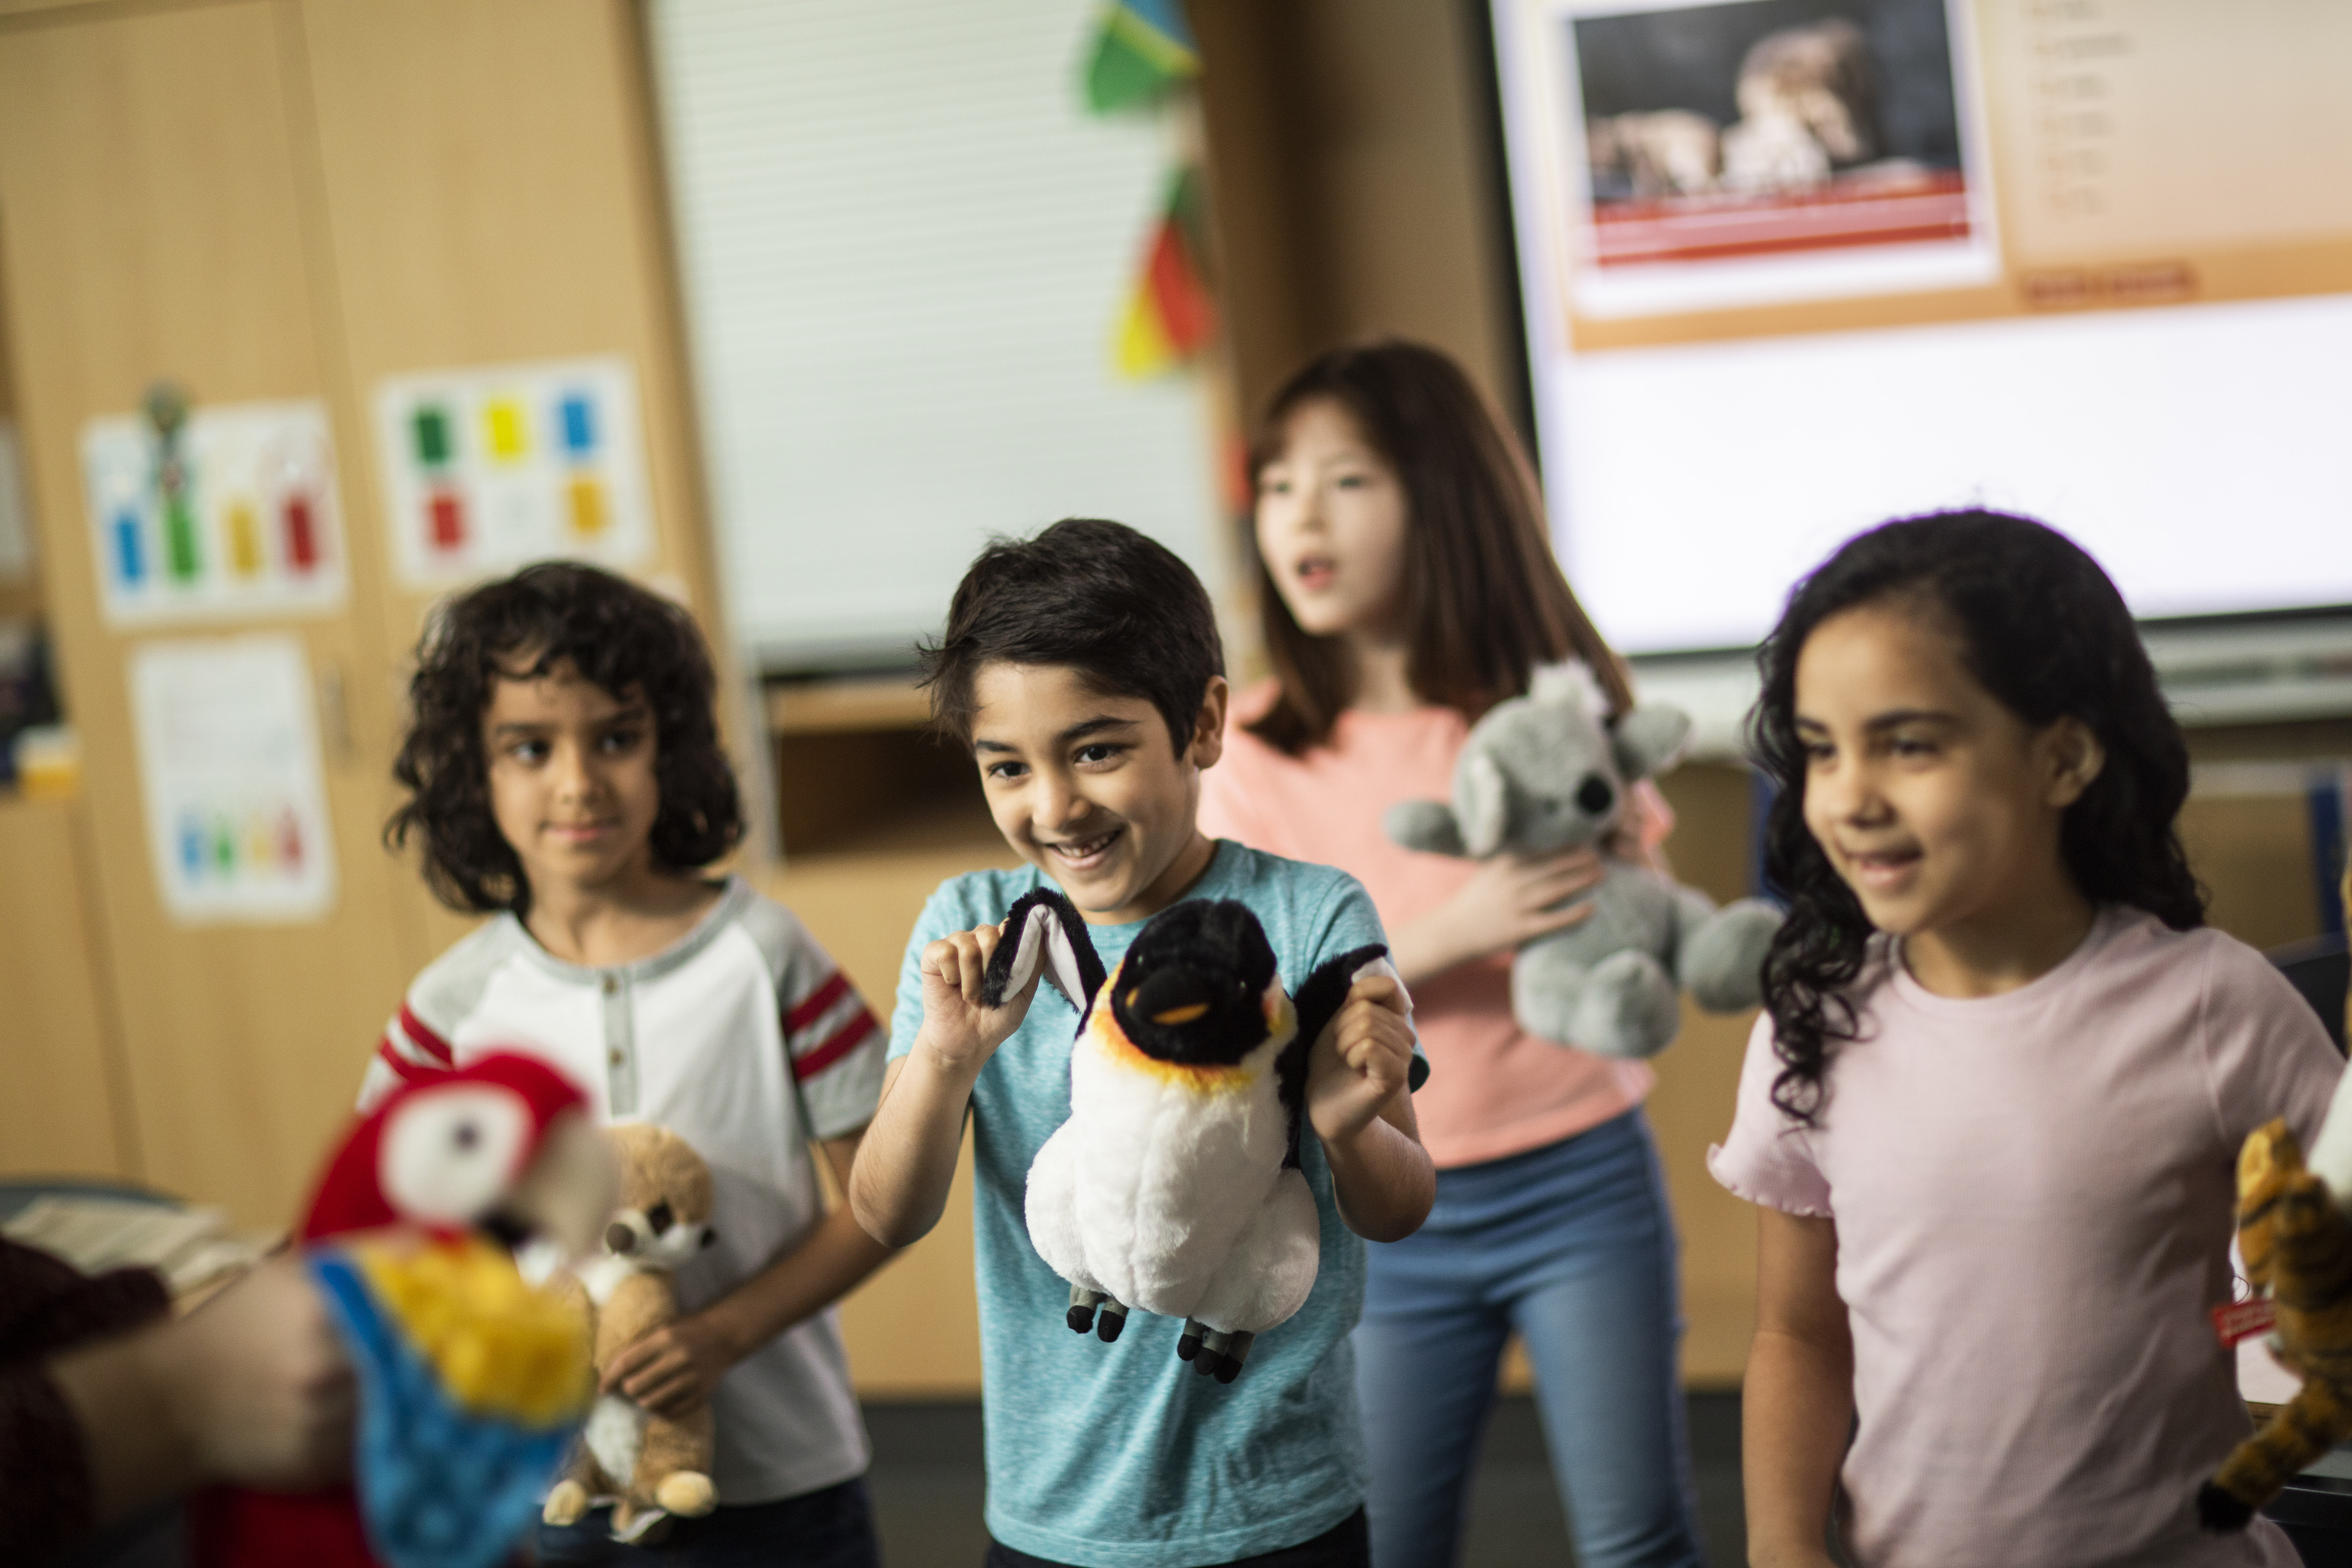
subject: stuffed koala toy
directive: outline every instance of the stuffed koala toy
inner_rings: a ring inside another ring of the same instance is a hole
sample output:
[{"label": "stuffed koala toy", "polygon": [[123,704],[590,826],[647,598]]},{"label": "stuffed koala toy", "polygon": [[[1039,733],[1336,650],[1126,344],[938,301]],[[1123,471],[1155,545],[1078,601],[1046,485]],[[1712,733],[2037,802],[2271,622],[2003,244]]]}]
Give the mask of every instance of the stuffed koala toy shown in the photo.
[{"label": "stuffed koala toy", "polygon": [[[1589,920],[1523,944],[1513,963],[1512,995],[1515,1018],[1528,1034],[1615,1058],[1646,1058],[1668,1046],[1679,1028],[1678,987],[1708,1011],[1733,1012],[1758,1005],[1762,959],[1782,917],[1768,904],[1747,899],[1718,910],[1702,894],[1639,867],[1610,859]],[[1570,668],[1539,672],[1530,694],[1497,704],[1473,727],[1456,765],[1452,804],[1412,800],[1391,807],[1383,822],[1391,839],[1411,849],[1481,859],[1508,851],[1528,856],[1602,843],[1621,816],[1630,784],[1670,766],[1688,733],[1689,719],[1675,709],[1643,705],[1606,726],[1595,716],[1581,676]]]},{"label": "stuffed koala toy", "polygon": [[[599,1382],[612,1359],[642,1336],[680,1317],[670,1273],[716,1239],[709,1225],[713,1201],[712,1181],[705,1162],[685,1141],[666,1128],[636,1122],[604,1129],[622,1173],[620,1206],[606,1226],[602,1250],[559,1279],[590,1320],[593,1364]],[[677,1421],[657,1416],[619,1393],[599,1394],[571,1464],[545,1500],[542,1518],[558,1526],[576,1523],[595,1501],[613,1498],[614,1536],[629,1541],[665,1513],[690,1518],[709,1513],[717,1503],[710,1474],[714,1443],[713,1417],[708,1405]]]}]

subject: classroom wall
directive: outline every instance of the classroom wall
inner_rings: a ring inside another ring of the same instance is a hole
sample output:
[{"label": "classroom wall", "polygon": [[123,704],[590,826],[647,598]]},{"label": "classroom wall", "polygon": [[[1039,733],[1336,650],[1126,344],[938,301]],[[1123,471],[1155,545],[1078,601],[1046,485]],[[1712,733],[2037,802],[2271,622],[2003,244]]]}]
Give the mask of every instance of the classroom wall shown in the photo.
[{"label": "classroom wall", "polygon": [[[83,1158],[12,1137],[0,1155],[8,1170],[101,1168],[227,1208],[240,1225],[268,1230],[289,1220],[409,975],[470,923],[434,906],[413,869],[381,847],[406,658],[429,599],[398,586],[390,574],[371,416],[374,382],[391,372],[617,352],[635,366],[658,542],[646,576],[707,610],[709,581],[637,14],[626,0],[425,0],[38,5],[0,5],[0,300],[65,703],[83,742],[88,858],[10,858],[0,893],[14,915],[65,931],[87,913],[126,1106],[111,1152],[93,1141]],[[102,621],[78,453],[86,420],[131,411],[161,376],[180,379],[202,404],[317,397],[331,416],[351,583],[347,605],[326,617],[278,616],[124,632]],[[256,630],[294,634],[311,666],[340,888],[331,913],[314,922],[191,928],[166,920],[148,860],[125,669],[145,639]],[[0,1042],[11,1073],[34,1049],[13,1022]]]},{"label": "classroom wall", "polygon": [[[379,847],[404,658],[426,604],[387,573],[366,402],[374,377],[399,369],[614,351],[636,363],[661,541],[655,573],[707,612],[710,572],[637,12],[625,0],[122,0],[101,5],[0,0],[0,355],[16,383],[68,701],[89,759],[83,797],[64,806],[0,801],[0,995],[41,1001],[0,1011],[0,1172],[121,1173],[229,1208],[248,1226],[286,1224],[405,978],[467,924],[429,903],[410,868]],[[133,638],[100,623],[75,446],[82,420],[130,408],[156,374],[184,376],[203,398],[321,396],[333,414],[352,577],[348,611],[326,621],[284,621],[345,693],[328,766],[344,882],[337,914],[321,927],[182,931],[163,921],[143,856],[123,669]],[[1476,0],[1192,0],[1207,71],[1201,91],[1237,385],[1251,405],[1307,352],[1371,331],[1402,331],[1445,346],[1508,408],[1522,383],[1498,184],[1486,144]],[[1752,1216],[1705,1177],[1704,1150],[1726,1127],[1746,1020],[1695,1018],[1664,1058],[1651,1110],[1682,1225],[1689,1378],[1732,1383],[1743,1366],[1753,1288]],[[977,816],[977,784],[911,805],[894,831],[789,858],[771,884],[828,943],[877,1009],[887,1012],[907,930],[940,878],[1010,857]],[[844,1307],[859,1384],[882,1396],[968,1395],[978,1388],[966,1170],[946,1223]],[[2301,803],[2282,795],[2223,795],[2193,803],[2183,829],[2222,927],[2263,946],[2315,927]],[[1682,821],[1670,849],[1684,877],[1722,898],[1746,890],[1748,783],[1737,768],[1685,767],[1664,785]],[[2202,761],[2352,755],[2352,723],[2200,733]]]}]

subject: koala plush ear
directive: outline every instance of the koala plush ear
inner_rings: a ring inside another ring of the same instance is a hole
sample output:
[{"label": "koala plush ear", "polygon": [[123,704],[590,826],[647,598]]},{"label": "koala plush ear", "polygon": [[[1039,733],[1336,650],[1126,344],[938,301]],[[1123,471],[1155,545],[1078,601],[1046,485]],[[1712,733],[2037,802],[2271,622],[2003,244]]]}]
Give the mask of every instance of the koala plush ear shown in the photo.
[{"label": "koala plush ear", "polygon": [[1486,858],[1500,849],[1509,826],[1510,784],[1499,764],[1488,753],[1475,751],[1464,760],[1457,812],[1464,853],[1471,858]]},{"label": "koala plush ear", "polygon": [[1655,775],[1666,770],[1678,759],[1691,729],[1691,720],[1682,710],[1662,705],[1642,705],[1620,716],[1611,727],[1612,751],[1620,773],[1628,781]]}]

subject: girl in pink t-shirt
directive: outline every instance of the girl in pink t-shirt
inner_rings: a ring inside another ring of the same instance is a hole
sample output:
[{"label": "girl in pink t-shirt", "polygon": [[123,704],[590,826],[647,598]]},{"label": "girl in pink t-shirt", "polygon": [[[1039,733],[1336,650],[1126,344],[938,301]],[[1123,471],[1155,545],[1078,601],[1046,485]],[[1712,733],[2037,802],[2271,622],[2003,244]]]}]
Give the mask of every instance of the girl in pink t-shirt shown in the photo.
[{"label": "girl in pink t-shirt", "polygon": [[[1517,1331],[1534,1360],[1540,1410],[1581,1563],[1591,1568],[1699,1562],[1680,1412],[1675,1235],[1660,1171],[1640,1104],[1652,1081],[1647,1068],[1527,1036],[1512,1020],[1508,954],[1517,943],[1585,917],[1575,898],[1599,879],[1592,852],[1478,864],[1399,848],[1381,830],[1384,810],[1405,798],[1445,798],[1470,722],[1495,702],[1526,690],[1537,663],[1581,658],[1613,712],[1632,705],[1624,669],[1582,614],[1551,555],[1531,474],[1515,442],[1452,360],[1417,344],[1383,342],[1328,353],[1297,373],[1271,402],[1254,455],[1264,629],[1279,679],[1239,696],[1221,764],[1203,773],[1201,823],[1208,833],[1351,872],[1372,895],[1416,1001],[1416,1023],[1433,1070],[1414,1103],[1440,1183],[1432,1218],[1409,1240],[1372,1247],[1355,1359],[1372,1472],[1367,1498],[1375,1561],[1399,1568],[1441,1568],[1457,1559],[1467,1485],[1507,1338]],[[1644,791],[1640,817],[1652,846],[1667,826],[1663,800]]]},{"label": "girl in pink t-shirt", "polygon": [[2207,1312],[2230,1299],[2234,1156],[2248,1131],[2283,1114],[2310,1145],[2342,1068],[2318,1018],[2258,954],[2210,929],[2174,826],[2189,784],[2187,753],[2121,596],[2091,558],[2058,533],[2021,518],[1971,511],[1893,522],[1852,541],[1799,587],[1763,651],[1755,744],[1779,793],[1768,826],[1767,868],[1790,905],[1766,966],[1767,1012],[1749,1044],[1733,1130],[1709,1161],[1719,1181],[1759,1206],[1759,1320],[1745,1384],[1744,1459],[1750,1562],[1821,1567],[1832,1515],[1851,1560],[1868,1568],[2015,1568],[2027,1564],[2294,1564],[2294,1548],[2266,1519],[2240,1532],[2200,1530],[2196,1493],[2250,1424]]}]

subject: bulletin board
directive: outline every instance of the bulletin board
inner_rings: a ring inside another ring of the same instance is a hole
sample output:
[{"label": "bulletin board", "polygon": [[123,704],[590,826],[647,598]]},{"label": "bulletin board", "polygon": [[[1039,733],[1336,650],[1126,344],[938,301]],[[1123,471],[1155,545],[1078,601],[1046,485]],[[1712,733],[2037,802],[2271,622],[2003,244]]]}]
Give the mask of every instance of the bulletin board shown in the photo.
[{"label": "bulletin board", "polygon": [[150,641],[134,647],[130,663],[132,710],[152,868],[165,912],[179,924],[295,921],[320,919],[334,907],[336,874],[309,663],[301,639],[289,634]]},{"label": "bulletin board", "polygon": [[197,406],[175,434],[163,434],[143,416],[128,414],[97,418],[84,426],[80,444],[93,561],[97,563],[102,615],[110,626],[129,627],[180,621],[330,615],[340,610],[347,595],[347,572],[330,420],[322,402],[304,401]]},{"label": "bulletin board", "polygon": [[452,586],[542,559],[565,556],[625,570],[652,560],[656,537],[646,483],[643,430],[634,374],[627,361],[617,356],[404,374],[381,381],[375,394],[375,427],[394,573],[404,586],[425,591]]}]

